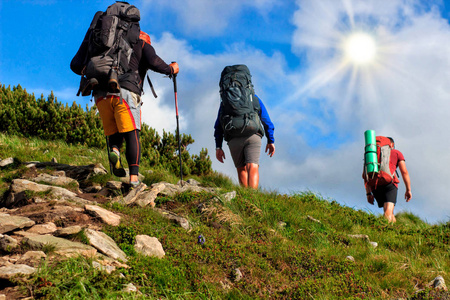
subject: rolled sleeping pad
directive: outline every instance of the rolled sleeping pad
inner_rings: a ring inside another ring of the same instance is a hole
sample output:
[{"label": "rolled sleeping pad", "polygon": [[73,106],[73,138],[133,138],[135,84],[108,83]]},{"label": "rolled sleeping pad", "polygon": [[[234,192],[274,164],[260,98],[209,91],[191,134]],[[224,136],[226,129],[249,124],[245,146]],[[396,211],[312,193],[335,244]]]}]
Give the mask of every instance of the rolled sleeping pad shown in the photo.
[{"label": "rolled sleeping pad", "polygon": [[368,130],[364,132],[365,140],[365,167],[368,173],[374,172],[378,172],[379,171],[377,159],[376,135],[374,130]]}]

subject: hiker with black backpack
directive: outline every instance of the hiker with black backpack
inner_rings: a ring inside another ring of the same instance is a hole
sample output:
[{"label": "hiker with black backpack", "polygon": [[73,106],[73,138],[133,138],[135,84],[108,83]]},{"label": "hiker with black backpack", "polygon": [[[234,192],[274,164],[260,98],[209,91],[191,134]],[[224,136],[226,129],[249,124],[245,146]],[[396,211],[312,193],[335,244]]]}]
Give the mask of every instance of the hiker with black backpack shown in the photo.
[{"label": "hiker with black backpack", "polygon": [[374,205],[374,200],[376,200],[379,207],[383,207],[384,213],[384,217],[390,222],[394,223],[396,220],[394,213],[394,208],[397,201],[398,185],[400,181],[396,173],[396,169],[399,168],[406,188],[405,197],[406,202],[410,201],[412,197],[411,188],[410,177],[406,167],[404,155],[399,151],[395,149],[395,144],[393,138],[390,137],[376,136],[376,150],[374,150],[377,162],[376,170],[372,172],[367,171],[366,161],[363,176],[365,184],[367,200],[370,204]]},{"label": "hiker with black backpack", "polygon": [[[141,127],[141,97],[145,75],[150,70],[173,77],[178,73],[179,69],[177,62],[166,64],[156,53],[150,42],[149,35],[141,31],[139,26],[140,12],[136,7],[125,2],[117,1],[104,12],[97,12],[94,17],[82,43],[71,63],[71,69],[77,74],[81,75],[79,94],[86,96],[92,93],[102,121],[105,134],[107,138],[108,155],[113,174],[119,177],[126,177],[126,172],[123,167],[120,158],[122,145],[124,140],[126,144],[125,154],[129,167],[129,176],[131,187],[136,187],[139,183],[138,179],[141,150],[139,135]],[[151,83],[147,76],[151,88]]]},{"label": "hiker with black backpack", "polygon": [[259,161],[262,141],[262,137],[266,134],[267,140],[265,151],[271,157],[275,154],[274,135],[274,126],[265,107],[262,102],[255,94],[251,80],[250,72],[247,66],[243,65],[234,65],[225,67],[221,74],[219,85],[220,89],[221,102],[214,128],[214,133],[216,148],[216,157],[222,164],[225,158],[225,154],[222,148],[223,140],[227,141],[232,158],[238,174],[239,182],[242,186],[257,189],[259,182]]}]

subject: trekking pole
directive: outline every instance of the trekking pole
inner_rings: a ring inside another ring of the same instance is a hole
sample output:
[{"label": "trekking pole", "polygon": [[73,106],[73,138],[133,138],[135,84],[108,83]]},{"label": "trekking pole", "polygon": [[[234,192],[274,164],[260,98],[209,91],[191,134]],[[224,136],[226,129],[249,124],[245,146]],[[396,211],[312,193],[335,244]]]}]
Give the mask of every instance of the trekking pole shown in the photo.
[{"label": "trekking pole", "polygon": [[178,108],[177,95],[177,91],[176,74],[173,74],[173,82],[174,88],[175,102],[176,114],[177,130],[178,150],[179,154],[180,174],[181,182],[181,186],[183,186],[183,176],[182,165],[181,148],[181,144],[179,128],[179,119]]}]

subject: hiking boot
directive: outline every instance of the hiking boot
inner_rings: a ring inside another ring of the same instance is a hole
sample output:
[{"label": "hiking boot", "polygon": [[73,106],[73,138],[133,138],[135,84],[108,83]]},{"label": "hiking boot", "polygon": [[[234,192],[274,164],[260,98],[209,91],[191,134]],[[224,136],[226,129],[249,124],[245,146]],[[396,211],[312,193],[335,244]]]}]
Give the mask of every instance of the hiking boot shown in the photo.
[{"label": "hiking boot", "polygon": [[120,157],[116,152],[112,151],[109,154],[109,160],[112,166],[113,170],[113,174],[118,177],[126,177],[126,172],[121,163],[120,158]]},{"label": "hiking boot", "polygon": [[129,189],[130,191],[138,187],[141,183],[140,181],[135,181],[137,182],[130,182],[130,187]]}]

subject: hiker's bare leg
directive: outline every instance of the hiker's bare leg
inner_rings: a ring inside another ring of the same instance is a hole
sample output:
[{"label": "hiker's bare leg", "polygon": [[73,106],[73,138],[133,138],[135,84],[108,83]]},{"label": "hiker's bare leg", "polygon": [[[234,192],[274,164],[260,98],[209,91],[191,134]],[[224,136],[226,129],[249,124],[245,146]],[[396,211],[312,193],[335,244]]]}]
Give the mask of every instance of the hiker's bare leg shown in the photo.
[{"label": "hiker's bare leg", "polygon": [[258,188],[259,180],[259,165],[254,163],[247,163],[246,167],[248,171],[248,186],[251,188],[256,189]]},{"label": "hiker's bare leg", "polygon": [[243,167],[237,168],[238,176],[240,185],[246,187],[248,186],[248,174],[247,167],[245,166]]},{"label": "hiker's bare leg", "polygon": [[130,182],[137,182],[138,180],[138,175],[130,175]]},{"label": "hiker's bare leg", "polygon": [[384,205],[384,217],[390,222],[395,223],[396,221],[396,219],[394,215],[394,207],[395,207],[394,203],[390,202],[385,202]]}]

